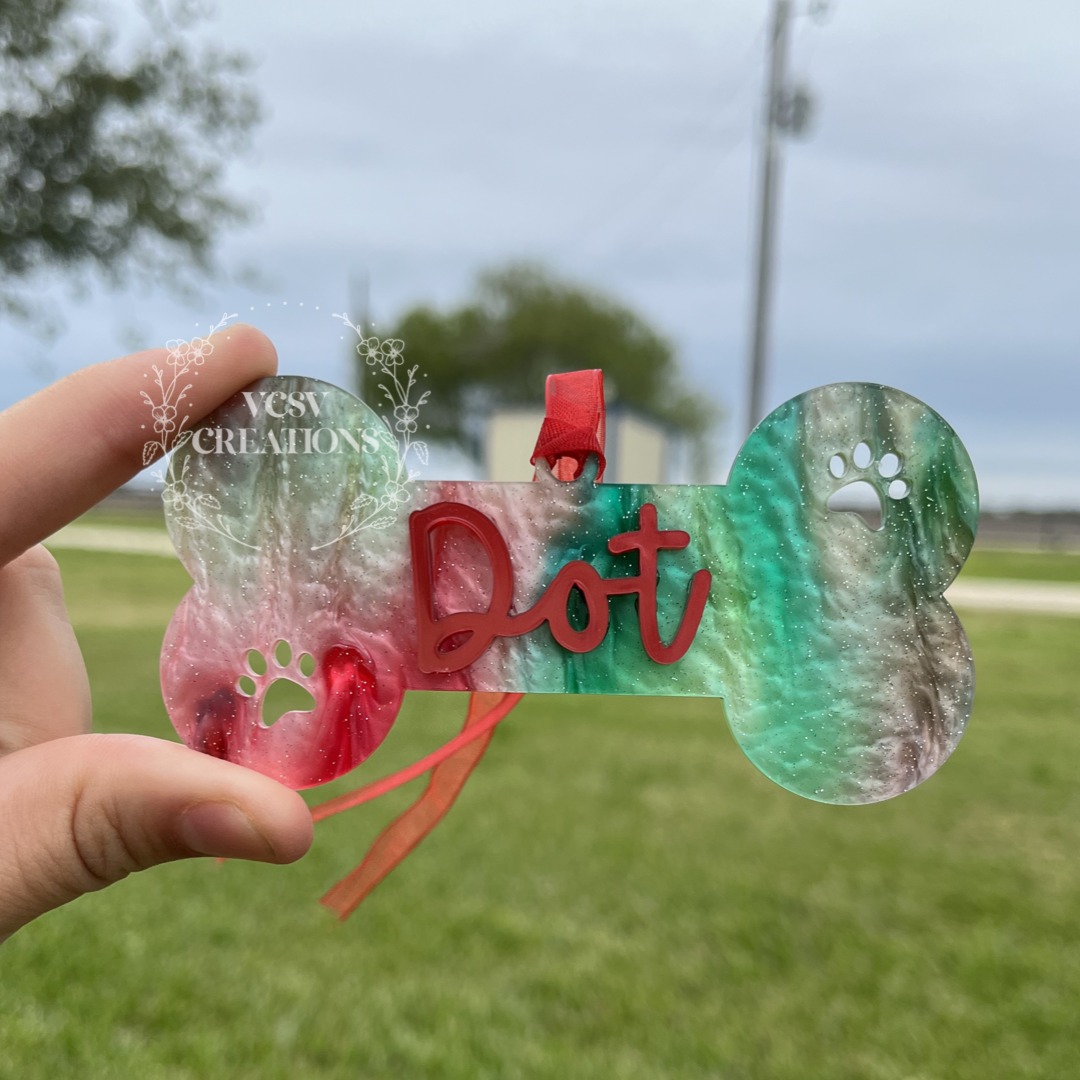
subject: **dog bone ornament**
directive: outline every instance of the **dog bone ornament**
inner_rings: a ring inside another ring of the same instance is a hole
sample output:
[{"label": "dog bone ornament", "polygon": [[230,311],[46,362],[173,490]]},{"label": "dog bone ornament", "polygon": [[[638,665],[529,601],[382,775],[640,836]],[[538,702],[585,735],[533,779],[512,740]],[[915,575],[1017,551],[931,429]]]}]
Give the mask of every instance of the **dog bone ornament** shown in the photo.
[{"label": "dog bone ornament", "polygon": [[[185,744],[304,789],[336,778],[367,758],[387,735],[407,689],[513,693],[704,696],[722,699],[732,732],[751,762],[778,784],[806,798],[837,804],[871,803],[906,792],[936,771],[958,744],[973,700],[973,662],[963,629],[943,594],[970,552],[977,521],[977,489],[971,462],[957,435],[932,409],[901,391],[866,383],[839,383],[806,392],[776,409],[748,436],[725,485],[649,485],[597,483],[602,439],[574,456],[563,427],[548,433],[555,470],[540,456],[535,484],[410,480],[389,425],[347,391],[313,379],[283,376],[259,381],[207,417],[170,461],[165,497],[170,534],[194,584],[169,625],[162,654],[162,683],[169,714]],[[264,691],[279,677],[301,683],[316,700],[313,711],[287,713],[269,727],[260,719]],[[829,507],[830,497],[855,480],[872,487],[882,506],[880,528]]]}]

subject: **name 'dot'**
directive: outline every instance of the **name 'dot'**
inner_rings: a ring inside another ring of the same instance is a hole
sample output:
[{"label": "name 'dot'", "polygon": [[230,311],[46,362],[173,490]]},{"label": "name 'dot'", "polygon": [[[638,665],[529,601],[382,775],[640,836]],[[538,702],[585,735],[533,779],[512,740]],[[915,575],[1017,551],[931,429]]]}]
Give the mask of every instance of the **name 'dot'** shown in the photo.
[{"label": "name 'dot'", "polygon": [[[608,597],[636,594],[642,644],[649,658],[660,664],[673,664],[686,654],[698,630],[713,579],[706,568],[695,571],[679,628],[670,644],[665,645],[660,636],[657,611],[658,551],[684,549],[691,543],[689,534],[680,530],[659,530],[656,507],[647,503],[640,508],[638,529],[613,536],[606,545],[612,554],[637,551],[639,563],[638,575],[604,579],[591,564],[579,559],[563,566],[533,607],[517,616],[510,613],[515,585],[509,549],[494,522],[478,510],[460,503],[444,502],[410,514],[409,524],[418,629],[418,663],[425,673],[457,672],[478,660],[497,637],[515,637],[531,632],[547,622],[556,641],[572,653],[587,653],[602,643],[610,624]],[[492,566],[491,601],[485,611],[451,613],[440,618],[435,615],[432,533],[445,526],[458,526],[470,532],[482,545]],[[574,588],[583,595],[589,617],[583,630],[571,625],[567,604]]]}]

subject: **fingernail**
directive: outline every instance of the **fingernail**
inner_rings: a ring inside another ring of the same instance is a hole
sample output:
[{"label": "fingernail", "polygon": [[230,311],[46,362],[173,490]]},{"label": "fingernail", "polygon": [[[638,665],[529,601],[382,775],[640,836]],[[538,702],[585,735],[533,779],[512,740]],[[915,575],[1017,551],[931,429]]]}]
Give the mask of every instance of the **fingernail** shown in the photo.
[{"label": "fingernail", "polygon": [[185,844],[199,854],[223,858],[267,861],[273,859],[274,853],[270,844],[241,810],[231,803],[217,802],[204,802],[189,808],[183,815],[181,822],[181,835]]}]

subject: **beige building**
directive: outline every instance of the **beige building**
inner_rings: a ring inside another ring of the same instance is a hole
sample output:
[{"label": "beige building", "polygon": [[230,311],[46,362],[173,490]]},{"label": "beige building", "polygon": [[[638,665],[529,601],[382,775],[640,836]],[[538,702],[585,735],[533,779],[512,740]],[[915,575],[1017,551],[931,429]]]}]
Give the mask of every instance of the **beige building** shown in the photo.
[{"label": "beige building", "polygon": [[[605,454],[608,466],[605,478],[606,482],[655,484],[667,481],[671,446],[668,433],[657,424],[635,413],[615,406],[607,409]],[[544,417],[544,410],[504,409],[492,413],[487,422],[484,443],[485,466],[488,479],[503,482],[532,480],[534,471],[530,461]]]}]

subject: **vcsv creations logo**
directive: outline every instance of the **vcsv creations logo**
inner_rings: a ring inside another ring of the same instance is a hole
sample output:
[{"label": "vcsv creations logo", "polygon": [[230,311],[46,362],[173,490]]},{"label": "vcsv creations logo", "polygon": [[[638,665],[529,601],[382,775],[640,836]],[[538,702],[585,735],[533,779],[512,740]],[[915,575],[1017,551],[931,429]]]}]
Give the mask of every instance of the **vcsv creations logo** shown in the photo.
[{"label": "vcsv creations logo", "polygon": [[242,395],[254,421],[258,421],[261,411],[264,424],[267,417],[286,420],[310,421],[309,425],[281,426],[276,430],[272,428],[244,427],[237,428],[207,427],[196,429],[191,439],[192,448],[199,454],[268,455],[335,454],[348,451],[374,453],[378,449],[380,433],[374,429],[358,429],[351,431],[342,427],[319,426],[318,422],[327,392],[305,391],[245,391]]}]

